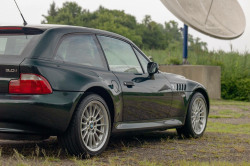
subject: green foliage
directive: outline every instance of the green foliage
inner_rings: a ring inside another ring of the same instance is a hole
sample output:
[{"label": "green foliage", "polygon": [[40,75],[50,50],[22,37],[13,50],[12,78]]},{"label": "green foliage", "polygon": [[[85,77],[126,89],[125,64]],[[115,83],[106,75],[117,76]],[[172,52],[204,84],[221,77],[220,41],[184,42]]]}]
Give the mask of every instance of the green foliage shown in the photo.
[{"label": "green foliage", "polygon": [[67,25],[82,26],[92,28],[100,29],[113,32],[124,36],[128,38],[138,45],[142,45],[142,37],[136,33],[137,23],[135,17],[124,13],[124,11],[112,10],[104,9],[101,5],[97,11],[91,12],[83,8],[74,2],[64,2],[62,8],[56,8],[54,2],[50,5],[50,9],[47,16],[44,15],[42,16],[46,19],[41,22],[44,24],[58,24]]},{"label": "green foliage", "polygon": [[171,57],[167,59],[163,62],[166,64],[171,65],[178,65],[182,64],[181,60],[176,57]]},{"label": "green foliage", "polygon": [[[204,65],[217,66],[221,66],[222,71],[221,76],[221,91],[223,99],[227,99],[243,101],[250,101],[250,55],[247,51],[243,54],[238,53],[240,52],[232,51],[227,53],[221,50],[216,52],[214,51],[210,52],[206,50],[195,49],[197,50],[189,50],[188,62],[192,65]],[[169,48],[165,50],[144,50],[145,54],[152,57],[154,61],[160,64],[178,64],[178,62],[182,62],[182,49],[171,49]],[[172,62],[177,60],[177,63]]]},{"label": "green foliage", "polygon": [[[42,22],[44,24],[56,24],[69,25],[80,26],[98,29],[104,30],[112,32],[119,34],[128,38],[141,48],[148,49],[165,49],[169,48],[171,50],[181,49],[182,45],[182,34],[178,27],[178,23],[174,21],[167,22],[163,25],[157,23],[150,18],[152,17],[147,14],[140,24],[137,22],[135,17],[122,11],[116,10],[110,10],[105,8],[101,6],[96,11],[92,12],[86,9],[84,9],[75,2],[65,2],[61,8],[57,8],[54,2],[50,6],[50,8],[47,15],[43,15],[44,19]],[[193,39],[192,35],[190,35],[190,40],[192,44],[190,46],[191,49],[197,49],[201,50],[203,46],[202,47],[203,42],[200,42],[200,39]]]},{"label": "green foliage", "polygon": [[222,88],[222,98],[227,99],[231,99],[245,101],[250,101],[250,78],[246,78],[238,79],[231,78],[227,79],[223,79],[221,84]]}]

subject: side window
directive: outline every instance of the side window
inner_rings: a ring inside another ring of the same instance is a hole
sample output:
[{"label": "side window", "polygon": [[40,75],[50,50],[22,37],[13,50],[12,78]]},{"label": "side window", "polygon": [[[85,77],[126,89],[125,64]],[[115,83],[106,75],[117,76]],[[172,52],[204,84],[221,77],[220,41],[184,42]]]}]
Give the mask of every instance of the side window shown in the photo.
[{"label": "side window", "polygon": [[149,73],[147,71],[147,66],[149,62],[139,51],[136,51],[138,50],[134,48],[135,51],[141,63],[145,73]]},{"label": "side window", "polygon": [[109,64],[110,70],[119,72],[138,73],[143,73],[142,69],[138,60],[131,46],[127,43],[120,40],[108,37],[100,36],[98,36],[98,38],[102,46],[108,62]]},{"label": "side window", "polygon": [[64,37],[59,46],[54,59],[56,60],[73,63],[89,66],[99,67],[100,68],[104,68],[105,64],[102,59],[101,55],[99,51],[92,35],[70,35],[65,37]]}]

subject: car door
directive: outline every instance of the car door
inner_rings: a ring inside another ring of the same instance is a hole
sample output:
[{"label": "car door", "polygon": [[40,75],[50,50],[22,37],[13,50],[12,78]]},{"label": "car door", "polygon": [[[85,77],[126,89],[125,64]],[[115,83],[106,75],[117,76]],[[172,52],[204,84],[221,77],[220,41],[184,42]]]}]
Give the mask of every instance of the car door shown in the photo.
[{"label": "car door", "polygon": [[[120,114],[119,110],[121,110],[122,104],[121,87],[115,85],[119,84],[118,78],[113,74],[113,72],[108,70],[108,66],[104,55],[97,38],[95,34],[77,33],[71,33],[62,36],[55,54],[53,62],[57,65],[53,67],[53,70],[48,70],[43,72],[50,73],[46,76],[50,80],[54,80],[54,90],[65,91],[65,92],[69,91],[76,92],[81,91],[83,92],[92,88],[99,88],[98,92],[103,93],[100,90],[105,89],[105,92],[107,92],[111,95],[110,97],[115,99],[114,103],[115,103],[114,107],[115,113],[113,118],[115,122],[121,121]],[[108,95],[105,101],[110,100]]]},{"label": "car door", "polygon": [[171,86],[168,80],[160,73],[156,73],[155,75],[151,76],[148,75],[146,67],[149,61],[136,49],[131,46],[128,42],[115,38],[103,36],[98,36],[98,38],[105,54],[110,70],[117,76],[119,81],[122,88],[123,102],[124,103],[123,108],[122,118],[124,122],[131,121],[155,120],[160,119],[165,119],[169,117],[169,112],[171,108],[172,94]]}]

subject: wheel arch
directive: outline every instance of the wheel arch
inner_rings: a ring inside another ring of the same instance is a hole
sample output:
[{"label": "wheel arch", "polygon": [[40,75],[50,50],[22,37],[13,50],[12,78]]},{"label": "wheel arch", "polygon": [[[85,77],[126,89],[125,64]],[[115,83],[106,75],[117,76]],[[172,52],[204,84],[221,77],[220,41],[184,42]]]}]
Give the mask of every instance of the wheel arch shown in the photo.
[{"label": "wheel arch", "polygon": [[202,88],[198,88],[196,89],[195,89],[193,94],[195,94],[195,92],[197,92],[201,93],[204,97],[207,103],[208,111],[209,114],[210,108],[210,102],[209,97],[207,91]]},{"label": "wheel arch", "polygon": [[[106,103],[109,109],[111,118],[111,127],[113,126],[115,113],[115,107],[113,99],[112,99],[111,95],[105,88],[97,86],[92,87],[88,88],[85,92],[86,94],[89,93],[93,93],[98,95],[101,96]],[[79,102],[79,103],[86,97],[84,94],[83,96]]]}]

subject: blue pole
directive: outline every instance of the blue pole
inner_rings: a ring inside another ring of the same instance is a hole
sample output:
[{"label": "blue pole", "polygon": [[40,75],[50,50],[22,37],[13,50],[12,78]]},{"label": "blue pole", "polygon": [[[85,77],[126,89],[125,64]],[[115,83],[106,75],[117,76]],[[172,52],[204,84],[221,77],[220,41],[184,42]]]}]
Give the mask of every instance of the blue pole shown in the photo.
[{"label": "blue pole", "polygon": [[185,23],[184,25],[183,34],[183,39],[184,37],[183,42],[183,63],[186,64],[187,64],[188,52],[188,27]]}]

